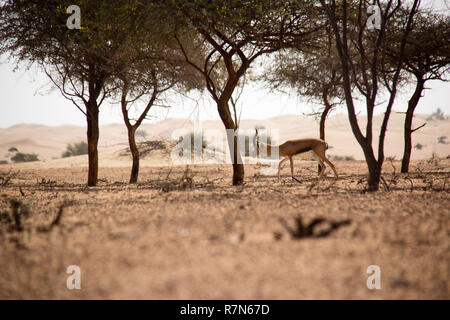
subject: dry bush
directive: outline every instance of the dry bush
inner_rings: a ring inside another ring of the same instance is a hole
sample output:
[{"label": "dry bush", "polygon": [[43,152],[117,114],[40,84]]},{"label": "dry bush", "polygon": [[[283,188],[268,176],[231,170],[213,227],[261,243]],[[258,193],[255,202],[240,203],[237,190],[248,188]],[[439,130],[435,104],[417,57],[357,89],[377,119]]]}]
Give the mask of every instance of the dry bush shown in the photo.
[{"label": "dry bush", "polygon": [[15,172],[11,170],[7,172],[0,172],[0,186],[4,186],[8,185],[11,181],[12,179],[16,178],[19,172]]},{"label": "dry bush", "polygon": [[[137,146],[141,157],[144,158],[149,155],[154,151],[161,150],[170,154],[171,150],[175,146],[175,142],[167,140],[148,140],[137,143]],[[122,151],[120,155],[121,156],[130,156],[131,154],[130,148],[129,147]]]},{"label": "dry bush", "polygon": [[29,204],[25,203],[20,200],[16,198],[12,198],[8,201],[10,205],[10,210],[6,210],[0,213],[0,221],[7,223],[9,227],[9,231],[18,231],[20,232],[24,230],[23,220],[31,216],[31,210]]},{"label": "dry bush", "polygon": [[183,175],[179,178],[171,179],[170,177],[172,170],[169,171],[167,175],[164,179],[160,179],[150,182],[150,185],[158,189],[163,192],[168,192],[178,190],[182,190],[193,189],[195,185],[194,182],[192,172],[187,165]]},{"label": "dry bush", "polygon": [[[300,215],[295,218],[295,228],[292,228],[287,221],[280,217],[280,222],[282,225],[288,232],[293,239],[314,238],[318,238],[325,237],[329,235],[336,230],[342,226],[351,224],[351,220],[347,219],[333,220],[329,220],[325,218],[314,218],[312,221],[305,225]],[[326,225],[326,228],[316,231],[319,225]],[[276,240],[281,238],[279,232],[274,234]]]}]

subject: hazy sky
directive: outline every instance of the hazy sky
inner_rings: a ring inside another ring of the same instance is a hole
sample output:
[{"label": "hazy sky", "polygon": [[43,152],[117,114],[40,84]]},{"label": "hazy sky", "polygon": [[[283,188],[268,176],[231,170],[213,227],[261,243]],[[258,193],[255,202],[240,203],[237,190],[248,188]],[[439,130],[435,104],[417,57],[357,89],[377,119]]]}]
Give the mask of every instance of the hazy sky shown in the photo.
[{"label": "hazy sky", "polygon": [[[14,64],[2,58],[0,66],[0,127],[4,128],[21,123],[35,123],[49,125],[59,125],[66,124],[85,125],[85,117],[71,102],[62,97],[58,90],[49,91],[50,85],[49,81],[44,74],[35,68],[30,70],[20,69],[13,72]],[[299,100],[297,96],[293,94],[272,93],[255,85],[246,86],[239,105],[242,109],[242,119],[260,119],[288,114],[301,114],[311,112],[311,106]],[[181,99],[174,96],[169,103],[172,107],[168,109],[160,108],[155,108],[152,113],[154,121],[166,118],[186,118],[206,120],[219,118],[217,109],[206,91],[203,99],[196,99],[197,103],[189,99]],[[417,108],[417,113],[430,113],[439,107],[446,114],[450,114],[450,83],[445,83],[438,81],[429,81],[426,86],[431,89],[426,91]],[[118,104],[104,103],[101,107],[100,124],[123,122]],[[400,111],[404,111],[409,97],[412,93],[413,86],[401,88],[394,109]],[[422,1],[427,6],[432,6],[446,11],[448,10],[443,0]],[[345,112],[345,106],[340,108],[340,112]]]},{"label": "hazy sky", "polygon": [[[21,123],[35,123],[49,125],[59,125],[66,124],[85,125],[85,117],[72,103],[64,98],[57,90],[49,91],[50,85],[45,75],[35,70],[18,70],[13,72],[13,64],[7,63],[0,66],[0,127],[4,128]],[[267,90],[252,85],[245,88],[239,107],[242,107],[242,119],[261,119],[281,115],[307,113],[311,111],[311,106],[299,100],[298,96],[279,93],[271,93]],[[167,117],[196,119],[197,115],[201,120],[220,119],[214,104],[206,92],[204,98],[199,100],[198,104],[189,99],[171,98],[171,109],[157,108],[153,111],[154,120],[163,119]],[[446,114],[450,114],[450,83],[434,81],[428,83],[428,88],[417,109],[416,113],[431,113],[439,106]],[[122,122],[119,105],[104,103],[101,108],[101,124]],[[405,109],[408,97],[412,93],[413,87],[403,87],[396,102],[395,109],[401,111]],[[345,113],[345,107],[341,107],[340,111]]]}]

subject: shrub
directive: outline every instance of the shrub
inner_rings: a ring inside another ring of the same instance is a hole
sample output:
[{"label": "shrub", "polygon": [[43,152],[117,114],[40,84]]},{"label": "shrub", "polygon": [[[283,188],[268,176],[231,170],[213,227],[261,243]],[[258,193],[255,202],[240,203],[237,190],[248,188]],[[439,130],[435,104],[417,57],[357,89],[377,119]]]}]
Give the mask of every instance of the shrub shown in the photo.
[{"label": "shrub", "polygon": [[344,156],[332,155],[330,156],[331,160],[336,161],[352,161],[356,159],[352,156]]},{"label": "shrub", "polygon": [[413,147],[418,150],[422,150],[424,146],[425,145],[423,145],[419,143],[418,143]]},{"label": "shrub", "polygon": [[21,163],[26,162],[39,161],[38,155],[34,154],[35,153],[30,154],[19,152],[18,152],[10,159],[15,163]]},{"label": "shrub", "polygon": [[25,203],[18,199],[14,198],[9,199],[11,210],[9,211],[4,211],[0,212],[0,222],[4,222],[10,224],[14,230],[19,231],[24,231],[23,218],[28,218],[31,214],[31,210],[29,204]]},{"label": "shrub", "polygon": [[71,144],[69,143],[66,150],[62,155],[63,158],[75,156],[88,154],[88,147],[87,143],[82,141],[82,142]]},{"label": "shrub", "polygon": [[447,139],[447,137],[445,136],[441,136],[439,137],[438,138],[438,143],[441,144],[450,144],[446,141]]},{"label": "shrub", "polygon": [[444,114],[440,108],[436,108],[438,109],[433,113],[432,113],[430,117],[427,118],[427,121],[430,121],[434,119],[437,120],[444,120],[446,119],[444,115]]},{"label": "shrub", "polygon": [[144,130],[137,130],[135,134],[135,136],[142,139],[146,139],[148,135],[146,131]]}]

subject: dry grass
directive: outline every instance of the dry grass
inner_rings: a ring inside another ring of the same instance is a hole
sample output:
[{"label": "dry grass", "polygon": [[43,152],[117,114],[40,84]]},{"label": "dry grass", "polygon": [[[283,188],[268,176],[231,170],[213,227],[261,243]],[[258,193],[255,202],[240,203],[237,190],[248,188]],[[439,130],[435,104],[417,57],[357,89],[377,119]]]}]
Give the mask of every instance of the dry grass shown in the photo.
[{"label": "dry grass", "polygon": [[[304,161],[296,164],[296,174],[304,182],[300,184],[285,176],[280,184],[275,176],[260,176],[258,166],[246,166],[246,185],[239,187],[230,186],[231,167],[225,165],[209,166],[142,168],[139,185],[127,185],[129,168],[101,168],[99,187],[85,187],[87,168],[55,169],[23,169],[0,187],[0,212],[11,212],[11,199],[15,198],[28,205],[32,214],[21,222],[23,226],[21,231],[11,227],[11,220],[0,220],[0,298],[41,299],[69,298],[229,299],[396,298],[404,299],[427,298],[449,299],[450,260],[449,193],[450,159],[429,161],[413,161],[411,174],[399,174],[399,162],[386,162],[383,187],[379,193],[364,192],[366,167],[361,161],[344,161],[336,163],[341,179],[327,178],[318,185],[313,185],[317,168],[316,164]],[[382,274],[382,290],[368,290],[366,286],[366,269],[371,264],[380,265]],[[82,271],[81,290],[67,290],[65,269],[70,265],[79,265]],[[284,226],[294,227],[299,216],[303,219],[307,236],[295,237]],[[335,221],[347,222],[320,238],[322,221],[326,221],[325,232]]]}]

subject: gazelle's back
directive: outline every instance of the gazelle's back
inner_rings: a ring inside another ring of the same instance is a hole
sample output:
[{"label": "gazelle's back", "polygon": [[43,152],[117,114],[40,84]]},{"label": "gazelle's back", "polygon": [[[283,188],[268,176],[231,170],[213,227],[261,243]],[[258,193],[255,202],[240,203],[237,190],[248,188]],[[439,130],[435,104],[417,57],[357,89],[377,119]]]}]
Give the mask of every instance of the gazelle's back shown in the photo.
[{"label": "gazelle's back", "polygon": [[313,150],[317,147],[326,145],[326,142],[324,140],[313,138],[307,139],[301,139],[289,140],[285,142],[279,146],[280,156],[284,156],[289,155],[293,156],[302,153],[307,152]]}]

